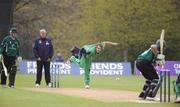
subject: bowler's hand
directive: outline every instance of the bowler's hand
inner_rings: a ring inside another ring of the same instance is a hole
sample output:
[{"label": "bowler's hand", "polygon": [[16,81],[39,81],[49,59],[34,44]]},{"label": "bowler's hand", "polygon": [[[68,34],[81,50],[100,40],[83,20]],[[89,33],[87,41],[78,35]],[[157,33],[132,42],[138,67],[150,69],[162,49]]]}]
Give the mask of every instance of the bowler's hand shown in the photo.
[{"label": "bowler's hand", "polygon": [[117,46],[119,44],[115,42],[105,41],[105,43],[110,45]]},{"label": "bowler's hand", "polygon": [[120,45],[118,43],[114,42],[113,45],[115,46]]}]

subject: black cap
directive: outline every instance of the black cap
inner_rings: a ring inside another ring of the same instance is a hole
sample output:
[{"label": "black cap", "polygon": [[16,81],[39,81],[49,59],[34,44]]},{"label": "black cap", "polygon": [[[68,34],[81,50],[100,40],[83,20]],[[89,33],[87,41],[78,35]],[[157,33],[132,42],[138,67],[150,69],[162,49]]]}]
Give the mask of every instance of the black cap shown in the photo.
[{"label": "black cap", "polygon": [[17,33],[17,29],[15,28],[11,28],[10,31],[10,33]]}]

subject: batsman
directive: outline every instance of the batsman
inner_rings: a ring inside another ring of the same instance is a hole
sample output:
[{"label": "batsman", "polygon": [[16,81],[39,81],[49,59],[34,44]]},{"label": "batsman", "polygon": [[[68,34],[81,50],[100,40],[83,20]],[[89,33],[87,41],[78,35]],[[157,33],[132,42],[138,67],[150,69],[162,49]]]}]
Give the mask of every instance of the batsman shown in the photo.
[{"label": "batsman", "polygon": [[80,67],[84,68],[85,73],[84,74],[84,81],[85,89],[89,89],[90,87],[89,88],[90,80],[90,70],[92,62],[92,60],[94,57],[95,56],[101,53],[104,49],[106,45],[106,44],[115,46],[119,44],[118,43],[107,41],[103,41],[105,42],[101,42],[96,44],[89,45],[85,45],[81,48],[75,47],[74,46],[71,50],[72,55],[69,60],[73,63],[80,66]]},{"label": "batsman", "polygon": [[[9,73],[9,84],[8,84],[10,88],[14,88],[15,79],[16,71],[17,73],[16,58],[19,61],[23,60],[21,59],[23,58],[19,56],[19,51],[20,43],[18,39],[17,38],[17,32],[16,28],[11,28],[9,32],[10,34],[5,37],[2,42],[0,46],[0,62],[1,62],[3,66],[3,71],[5,71],[1,73],[1,86],[4,87],[6,86],[7,73]],[[7,71],[5,70],[6,68],[7,70]]]},{"label": "batsman", "polygon": [[161,81],[156,71],[155,66],[156,65],[164,65],[165,63],[165,55],[161,54],[160,53],[160,48],[161,50],[160,43],[160,39],[158,39],[155,44],[152,44],[149,49],[148,49],[139,55],[136,61],[136,66],[137,68],[142,74],[146,80],[144,85],[143,88],[142,92],[139,94],[139,98],[141,99],[145,99],[147,98],[152,100],[156,100],[156,98],[155,97],[160,86]]},{"label": "batsman", "polygon": [[178,73],[178,75],[177,79],[174,83],[174,89],[176,96],[175,103],[180,103],[180,71],[176,73]]}]

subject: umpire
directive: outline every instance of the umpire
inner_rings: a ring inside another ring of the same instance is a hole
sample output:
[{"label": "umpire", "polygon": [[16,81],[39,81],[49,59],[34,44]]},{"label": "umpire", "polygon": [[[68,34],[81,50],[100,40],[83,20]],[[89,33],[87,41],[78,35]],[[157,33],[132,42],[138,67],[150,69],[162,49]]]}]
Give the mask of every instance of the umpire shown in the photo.
[{"label": "umpire", "polygon": [[51,41],[48,37],[47,39],[47,33],[45,29],[41,29],[40,31],[40,35],[39,38],[36,39],[34,44],[33,51],[35,56],[37,60],[37,70],[35,86],[38,87],[40,86],[42,77],[42,73],[43,67],[45,72],[45,77],[46,85],[49,87],[51,87],[50,72],[50,62],[53,56],[53,46]]},{"label": "umpire", "polygon": [[[9,84],[8,84],[10,88],[14,88],[15,79],[16,71],[17,73],[16,59],[20,60],[18,61],[22,60],[22,57],[19,56],[19,51],[20,43],[18,39],[17,38],[17,32],[16,28],[11,28],[9,32],[10,34],[5,37],[2,42],[0,46],[0,62],[4,63],[5,67],[7,68],[7,72],[9,75]],[[7,78],[6,76],[8,75],[5,75],[5,71],[3,69],[3,72],[1,74],[1,85],[2,87],[6,87],[6,82]]]}]

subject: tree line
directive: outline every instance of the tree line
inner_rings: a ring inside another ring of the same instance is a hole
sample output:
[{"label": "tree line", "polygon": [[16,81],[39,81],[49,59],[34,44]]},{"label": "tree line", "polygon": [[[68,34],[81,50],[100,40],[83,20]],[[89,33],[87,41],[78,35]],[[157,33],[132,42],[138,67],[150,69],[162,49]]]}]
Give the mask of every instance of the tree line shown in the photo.
[{"label": "tree line", "polygon": [[95,58],[97,62],[98,61],[134,61],[140,53],[146,49],[160,37],[161,29],[165,29],[165,39],[167,44],[165,52],[166,59],[171,60],[180,60],[180,29],[180,0],[16,0],[15,4],[13,21],[15,26],[19,29],[19,37],[21,42],[22,54],[25,59],[33,59],[32,47],[34,40],[38,35],[39,29],[43,28],[47,29],[49,35],[53,42],[56,53],[60,52],[67,59],[70,55],[69,50],[75,45],[81,46],[87,44],[91,44],[107,40],[116,42],[120,43],[118,47],[113,47],[108,46],[102,56]]}]

